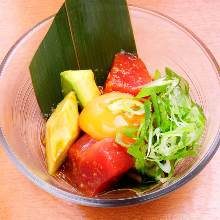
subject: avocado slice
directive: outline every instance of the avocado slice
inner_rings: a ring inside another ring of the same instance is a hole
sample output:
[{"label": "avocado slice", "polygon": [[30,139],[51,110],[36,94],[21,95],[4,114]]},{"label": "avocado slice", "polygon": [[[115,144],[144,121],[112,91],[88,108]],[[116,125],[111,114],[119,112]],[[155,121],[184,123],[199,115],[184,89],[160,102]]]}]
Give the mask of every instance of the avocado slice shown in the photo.
[{"label": "avocado slice", "polygon": [[54,175],[64,160],[66,156],[68,150],[79,135],[79,125],[78,121],[79,115],[77,101],[74,92],[70,92],[57,106],[57,107],[48,120],[46,124],[46,156],[47,160],[48,172],[50,175]]},{"label": "avocado slice", "polygon": [[101,95],[100,91],[95,82],[93,70],[69,70],[69,71],[65,71],[60,74],[61,76],[61,82],[62,92],[64,96],[69,92],[73,90],[75,92],[78,99],[80,103],[83,107],[85,107],[87,103],[94,99],[96,97]]}]

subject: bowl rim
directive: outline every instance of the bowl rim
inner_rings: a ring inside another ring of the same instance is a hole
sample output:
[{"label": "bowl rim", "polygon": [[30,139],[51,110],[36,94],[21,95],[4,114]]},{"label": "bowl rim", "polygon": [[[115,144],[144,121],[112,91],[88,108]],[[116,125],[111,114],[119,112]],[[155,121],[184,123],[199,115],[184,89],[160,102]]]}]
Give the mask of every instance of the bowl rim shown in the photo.
[{"label": "bowl rim", "polygon": [[[140,203],[154,200],[159,198],[171,192],[176,190],[188,182],[198,174],[209,162],[216,152],[220,144],[220,126],[213,142],[206,153],[199,162],[196,167],[191,168],[190,172],[186,174],[178,180],[174,181],[173,183],[166,187],[144,195],[129,198],[117,199],[106,199],[94,198],[83,196],[75,195],[60,189],[47,183],[32,173],[16,156],[10,148],[3,133],[2,127],[0,125],[0,142],[9,158],[12,160],[15,165],[29,180],[42,189],[58,198],[69,202],[78,204],[86,206],[99,207],[109,207],[126,206]],[[157,16],[165,20],[175,26],[190,37],[200,48],[206,55],[209,59],[213,67],[216,71],[217,78],[220,79],[220,67],[217,62],[217,61],[211,52],[208,48],[193,32],[183,25],[174,19],[168,16],[154,10],[149,9],[145,7],[138,7],[135,5],[130,4],[128,9],[139,11],[143,13],[149,13],[155,16]],[[10,49],[4,58],[0,66],[0,80],[5,66],[12,55],[14,50],[33,32],[38,28],[39,28],[47,22],[51,20],[56,15],[52,15],[38,23],[34,26],[28,31],[20,37]]]}]

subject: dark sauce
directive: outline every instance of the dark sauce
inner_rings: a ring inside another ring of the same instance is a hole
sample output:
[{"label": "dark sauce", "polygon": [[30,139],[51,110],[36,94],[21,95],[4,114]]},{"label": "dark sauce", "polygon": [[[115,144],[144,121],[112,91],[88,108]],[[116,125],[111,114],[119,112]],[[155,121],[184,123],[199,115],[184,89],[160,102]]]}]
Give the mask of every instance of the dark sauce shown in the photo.
[{"label": "dark sauce", "polygon": [[98,86],[99,90],[101,94],[104,94],[104,87],[102,86]]},{"label": "dark sauce", "polygon": [[[160,185],[158,182],[153,179],[149,177],[140,175],[135,169],[131,169],[126,173],[106,191],[98,195],[99,197],[102,196],[110,198],[118,198],[119,194],[123,197],[123,193],[122,192],[126,193],[126,196],[130,195],[131,196],[138,195],[157,187]],[[77,188],[73,180],[74,180],[73,169],[71,160],[67,157],[66,159],[60,167],[57,172],[55,176],[54,176],[57,181],[64,181],[76,190],[77,190]],[[45,127],[42,127],[41,138],[40,136],[42,153],[44,156],[44,160],[46,160],[45,153]],[[83,132],[79,135],[81,136],[84,134]],[[46,166],[46,161],[45,164]]]},{"label": "dark sauce", "polygon": [[59,179],[61,179],[65,181],[72,186],[75,187],[73,182],[74,176],[72,170],[72,165],[71,161],[67,158],[61,166],[57,172],[55,176],[56,177]]},{"label": "dark sauce", "polygon": [[[109,199],[110,198],[114,198],[114,196],[117,196],[122,193],[122,191],[126,192],[126,196],[129,193],[134,196],[135,195],[143,194],[145,192],[152,190],[152,189],[158,187],[160,184],[158,182],[151,178],[146,176],[141,176],[135,169],[131,169],[125,174],[106,191],[98,195],[99,196],[105,196],[108,194]],[[63,180],[76,189],[76,187],[73,180],[75,178],[72,171],[72,165],[71,160],[67,158],[57,172],[55,176],[58,180]]]}]

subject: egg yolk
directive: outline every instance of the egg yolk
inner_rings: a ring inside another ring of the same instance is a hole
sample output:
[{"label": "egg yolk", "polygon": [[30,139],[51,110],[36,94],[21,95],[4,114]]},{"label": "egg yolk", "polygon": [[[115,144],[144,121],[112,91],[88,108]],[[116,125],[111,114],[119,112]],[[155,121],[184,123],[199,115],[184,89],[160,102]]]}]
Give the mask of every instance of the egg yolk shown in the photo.
[{"label": "egg yolk", "polygon": [[81,129],[92,137],[98,140],[109,137],[113,137],[114,139],[116,133],[120,128],[132,125],[134,126],[136,125],[138,126],[143,115],[128,115],[121,112],[115,112],[109,109],[108,106],[115,101],[119,99],[128,99],[133,97],[132,95],[118,92],[110,92],[112,93],[107,93],[96,98],[88,103],[81,113],[79,117],[79,124]]}]

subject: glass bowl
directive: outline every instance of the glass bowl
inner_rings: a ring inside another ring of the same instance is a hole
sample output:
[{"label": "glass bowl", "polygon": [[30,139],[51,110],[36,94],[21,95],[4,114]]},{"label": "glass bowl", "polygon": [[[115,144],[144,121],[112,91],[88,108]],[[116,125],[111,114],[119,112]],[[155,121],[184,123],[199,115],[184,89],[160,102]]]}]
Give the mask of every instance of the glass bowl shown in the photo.
[{"label": "glass bowl", "polygon": [[220,106],[218,102],[220,101],[220,90],[219,75],[220,69],[214,57],[208,49],[193,33],[171,18],[150,10],[129,6],[130,14],[139,55],[143,60],[151,73],[158,69],[163,71],[166,66],[170,67],[188,80],[193,98],[203,107],[207,120],[205,133],[201,142],[200,154],[196,158],[183,161],[179,166],[174,177],[169,181],[141,195],[136,195],[128,191],[120,191],[117,193],[109,193],[93,198],[84,196],[79,193],[66,182],[62,178],[49,176],[45,166],[44,149],[42,145],[42,139],[43,129],[45,122],[41,114],[36,100],[31,81],[29,71],[29,65],[32,58],[41,41],[46,33],[54,17],[52,16],[39,23],[21,38],[11,49],[3,61],[0,68],[1,79],[0,84],[0,121],[1,125],[0,136],[1,144],[18,169],[34,183],[41,188],[55,196],[67,201],[89,206],[104,207],[109,207],[136,204],[146,201],[151,201],[177,189],[190,180],[200,172],[212,157],[217,150],[220,140]]}]

